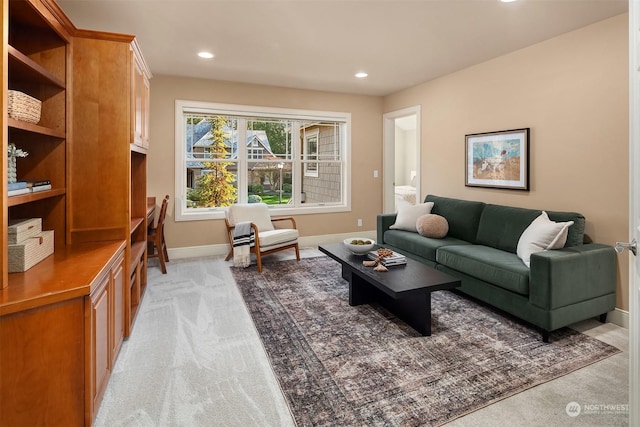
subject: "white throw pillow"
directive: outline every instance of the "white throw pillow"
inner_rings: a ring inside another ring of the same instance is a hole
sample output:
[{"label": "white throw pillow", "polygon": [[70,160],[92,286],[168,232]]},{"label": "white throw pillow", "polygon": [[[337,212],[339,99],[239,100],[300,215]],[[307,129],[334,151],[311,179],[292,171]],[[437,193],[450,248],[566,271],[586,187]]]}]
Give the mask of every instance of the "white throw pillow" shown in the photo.
[{"label": "white throw pillow", "polygon": [[528,268],[530,265],[530,256],[535,253],[551,249],[559,249],[565,246],[568,233],[568,229],[575,221],[561,222],[555,222],[550,220],[546,212],[544,211],[533,221],[522,234],[517,245],[517,254]]},{"label": "white throw pillow", "polygon": [[392,229],[403,230],[415,232],[417,233],[416,223],[419,217],[430,214],[434,204],[432,201],[414,205],[399,205],[395,223],[388,228]]}]

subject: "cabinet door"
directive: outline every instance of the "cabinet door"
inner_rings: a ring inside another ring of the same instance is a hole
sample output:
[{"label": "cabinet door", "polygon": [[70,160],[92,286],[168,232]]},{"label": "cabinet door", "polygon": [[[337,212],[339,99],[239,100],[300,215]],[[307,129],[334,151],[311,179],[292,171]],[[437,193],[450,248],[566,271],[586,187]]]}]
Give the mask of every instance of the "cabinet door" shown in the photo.
[{"label": "cabinet door", "polygon": [[0,316],[0,426],[83,426],[84,416],[84,333],[82,326],[85,317],[83,297],[7,315]]},{"label": "cabinet door", "polygon": [[133,109],[134,141],[135,145],[144,146],[143,136],[145,123],[143,118],[145,102],[144,97],[144,92],[145,88],[144,83],[144,75],[141,67],[135,55],[134,54],[133,63],[133,86],[132,90],[133,94]]},{"label": "cabinet door", "polygon": [[150,90],[149,80],[140,61],[138,56],[134,51],[132,61],[133,65],[132,76],[132,112],[133,116],[132,120],[134,137],[133,142],[141,147],[148,148],[149,144],[149,128]]},{"label": "cabinet door", "polygon": [[111,358],[112,364],[114,364],[123,341],[125,324],[124,295],[125,290],[124,279],[124,258],[121,258],[114,267],[112,271],[113,278],[112,283],[112,293],[113,308],[111,312],[113,313],[113,338]]},{"label": "cabinet door", "polygon": [[109,293],[111,274],[106,274],[99,282],[95,295],[91,295],[91,329],[92,359],[91,380],[92,418],[94,418],[109,378],[111,366],[111,350],[109,336]]},{"label": "cabinet door", "polygon": [[143,129],[142,138],[143,144],[147,149],[149,146],[149,134],[150,100],[150,85],[147,76],[143,74],[143,113],[142,111],[143,126],[142,131]]}]

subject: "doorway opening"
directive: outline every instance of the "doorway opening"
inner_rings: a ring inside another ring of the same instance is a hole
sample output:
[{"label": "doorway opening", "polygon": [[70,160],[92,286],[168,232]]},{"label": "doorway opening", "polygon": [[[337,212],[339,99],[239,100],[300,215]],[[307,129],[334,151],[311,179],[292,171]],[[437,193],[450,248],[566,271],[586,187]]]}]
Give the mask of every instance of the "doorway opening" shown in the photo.
[{"label": "doorway opening", "polygon": [[405,205],[412,205],[421,202],[420,181],[420,106],[415,106],[384,114],[384,174],[383,189],[384,213],[390,213],[397,212],[398,207]]}]

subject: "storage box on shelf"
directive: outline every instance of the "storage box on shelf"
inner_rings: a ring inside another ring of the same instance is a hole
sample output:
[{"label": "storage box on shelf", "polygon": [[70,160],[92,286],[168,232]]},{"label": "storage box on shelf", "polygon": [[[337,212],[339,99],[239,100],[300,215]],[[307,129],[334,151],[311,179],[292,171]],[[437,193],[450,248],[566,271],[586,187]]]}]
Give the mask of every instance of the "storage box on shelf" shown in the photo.
[{"label": "storage box on shelf", "polygon": [[46,258],[54,253],[54,230],[45,230],[36,236],[30,237],[18,243],[9,245],[8,266],[10,273],[21,272],[25,272]]},{"label": "storage box on shelf", "polygon": [[8,235],[8,268],[10,273],[26,271],[50,255],[54,253],[54,230],[42,231],[42,222],[41,218],[32,218],[30,219],[14,220],[9,222]]},{"label": "storage box on shelf", "polygon": [[21,242],[28,238],[39,235],[42,231],[42,218],[30,218],[28,219],[18,219],[9,221],[8,234],[8,244],[16,244]]}]

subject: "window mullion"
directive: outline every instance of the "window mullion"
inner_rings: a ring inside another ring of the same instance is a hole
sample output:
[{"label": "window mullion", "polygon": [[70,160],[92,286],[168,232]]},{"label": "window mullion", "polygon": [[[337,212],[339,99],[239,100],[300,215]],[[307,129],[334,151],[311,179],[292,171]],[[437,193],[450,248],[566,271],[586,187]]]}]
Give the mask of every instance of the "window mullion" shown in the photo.
[{"label": "window mullion", "polygon": [[247,133],[247,128],[248,122],[246,118],[237,118],[237,148],[238,186],[237,190],[238,192],[238,203],[247,203],[248,199],[248,166]]},{"label": "window mullion", "polygon": [[295,206],[299,206],[302,202],[304,200],[302,196],[303,191],[302,184],[302,169],[300,157],[300,145],[299,141],[301,141],[300,136],[301,125],[299,121],[292,121],[291,134],[292,141],[291,148],[291,156],[293,164],[292,166],[293,176],[293,189],[295,189],[293,194]]}]

